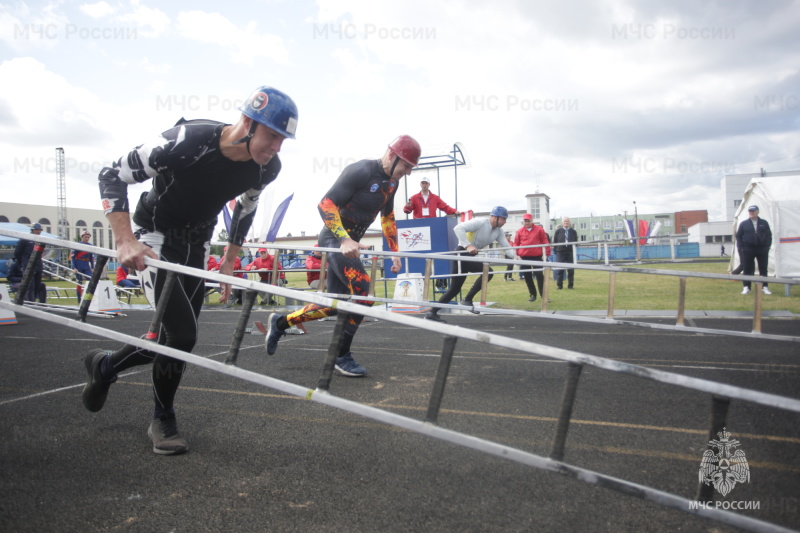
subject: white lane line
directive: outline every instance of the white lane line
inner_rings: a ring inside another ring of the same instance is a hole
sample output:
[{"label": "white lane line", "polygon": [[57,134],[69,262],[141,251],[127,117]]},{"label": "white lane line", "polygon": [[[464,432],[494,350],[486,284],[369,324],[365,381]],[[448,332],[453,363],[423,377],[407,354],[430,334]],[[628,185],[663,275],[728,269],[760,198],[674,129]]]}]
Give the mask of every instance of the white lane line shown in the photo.
[{"label": "white lane line", "polygon": [[[21,401],[32,399],[84,386],[86,383],[82,383],[49,390],[29,395],[2,401],[0,401],[0,406]],[[118,375],[118,378],[121,378],[138,374],[149,371],[147,369],[143,369],[141,370],[133,371]],[[225,351],[210,355],[207,359],[214,359],[215,357],[226,356],[229,351]],[[240,351],[247,349],[256,348],[261,346],[253,346],[249,347],[242,347]]]},{"label": "white lane line", "polygon": [[[72,385],[37,393],[0,402],[0,406],[7,404],[39,397],[64,391],[84,386],[85,382],[80,384]],[[145,372],[141,370],[118,375],[118,377],[125,377]]]}]

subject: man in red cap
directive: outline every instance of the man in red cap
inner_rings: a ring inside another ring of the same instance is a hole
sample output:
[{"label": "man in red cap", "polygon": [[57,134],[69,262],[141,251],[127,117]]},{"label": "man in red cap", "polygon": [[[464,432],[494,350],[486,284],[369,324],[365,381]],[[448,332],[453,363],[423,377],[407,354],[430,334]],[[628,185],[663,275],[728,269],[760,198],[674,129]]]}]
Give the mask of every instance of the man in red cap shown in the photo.
[{"label": "man in red cap", "polygon": [[[362,160],[347,166],[337,180],[319,203],[318,208],[325,225],[320,233],[318,243],[323,248],[339,248],[340,252],[329,254],[326,278],[327,292],[368,296],[370,279],[360,258],[360,251],[369,248],[359,241],[380,213],[383,234],[391,251],[398,251],[397,230],[393,207],[399,180],[408,175],[418,163],[422,151],[418,142],[408,135],[401,135],[390,144],[381,158]],[[270,316],[268,333],[265,341],[268,355],[274,354],[279,340],[290,326],[338,314],[337,308],[310,304],[288,316],[274,313]],[[364,316],[349,312],[334,367],[338,374],[348,377],[363,377],[367,371],[355,361],[350,350],[353,338]],[[400,258],[394,256],[391,271],[398,274],[402,266]],[[354,300],[355,303],[371,306],[374,302]]]},{"label": "man in red cap", "polygon": [[[549,244],[549,239],[541,226],[535,225],[533,223],[531,214],[527,213],[523,216],[523,227],[516,232],[513,242],[513,247],[523,246]],[[520,275],[525,281],[529,291],[529,301],[534,302],[537,298],[537,293],[533,282],[532,275],[535,276],[540,293],[543,293],[544,276],[540,266],[534,271],[534,265],[526,267],[520,267]],[[538,246],[529,248],[520,248],[516,250],[516,254],[522,259],[530,261],[544,261],[550,253],[550,248]]]},{"label": "man in red cap", "polygon": [[[272,254],[271,256],[266,248],[260,248],[258,251],[258,257],[244,269],[249,271],[254,270],[259,274],[262,283],[270,284],[272,273],[276,259]],[[262,299],[261,305],[265,305],[269,302],[270,305],[274,305],[275,301],[266,294],[262,293]],[[285,274],[282,270],[282,266],[279,260],[278,263],[279,279],[285,279]]]},{"label": "man in red cap", "polygon": [[447,204],[438,196],[429,191],[430,185],[430,180],[426,177],[422,177],[420,182],[421,190],[420,192],[411,196],[408,201],[403,210],[407,214],[413,213],[413,219],[424,218],[432,218],[437,216],[437,210],[441,210],[448,215],[459,214],[461,213]]}]

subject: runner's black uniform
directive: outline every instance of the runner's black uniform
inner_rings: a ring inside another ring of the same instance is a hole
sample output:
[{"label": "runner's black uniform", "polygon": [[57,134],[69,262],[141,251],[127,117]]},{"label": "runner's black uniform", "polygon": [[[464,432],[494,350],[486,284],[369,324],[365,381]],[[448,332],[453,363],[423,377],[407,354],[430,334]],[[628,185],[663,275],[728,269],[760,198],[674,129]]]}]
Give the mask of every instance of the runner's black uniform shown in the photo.
[{"label": "runner's black uniform", "polygon": [[[224,157],[220,148],[220,140],[225,124],[213,121],[185,121],[181,119],[176,126],[164,132],[153,144],[142,144],[99,174],[99,185],[105,213],[128,211],[127,185],[153,180],[152,190],[142,194],[132,218],[137,239],[152,248],[162,261],[204,269],[218,214],[229,200],[237,197],[228,242],[240,246],[251,226],[260,194],[268,184],[275,180],[282,166],[277,155],[262,167],[253,161],[237,162]],[[197,320],[203,302],[204,282],[202,278],[179,274],[169,299],[158,336],[159,344],[190,352],[197,340]],[[101,373],[109,377],[134,366],[153,363],[153,379],[156,414],[170,412],[185,364],[181,361],[127,345],[105,359]],[[168,272],[148,268],[141,275],[142,285],[151,303],[156,306]]]},{"label": "runner's black uniform", "polygon": [[[318,205],[319,212],[325,224],[318,238],[319,247],[338,248],[346,237],[358,242],[380,213],[383,231],[391,251],[398,251],[396,225],[393,211],[395,194],[398,187],[398,180],[390,178],[384,170],[380,160],[361,160],[346,167],[342,173]],[[349,258],[337,252],[329,254],[327,273],[327,292],[338,294],[350,294],[368,296],[370,279],[360,258]],[[285,317],[286,323],[278,322],[282,329],[292,325],[338,314],[337,308],[308,304],[303,308]],[[349,352],[353,338],[364,316],[351,313],[345,326],[343,342],[340,346],[339,355]],[[369,301],[355,301],[364,305],[374,305]]]}]

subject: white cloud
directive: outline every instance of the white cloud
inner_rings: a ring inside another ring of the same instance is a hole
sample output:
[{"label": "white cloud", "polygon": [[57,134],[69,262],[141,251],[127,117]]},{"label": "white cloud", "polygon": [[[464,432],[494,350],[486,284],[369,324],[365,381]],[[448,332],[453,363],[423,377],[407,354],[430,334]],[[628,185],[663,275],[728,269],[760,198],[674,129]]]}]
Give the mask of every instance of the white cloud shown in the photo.
[{"label": "white cloud", "polygon": [[118,18],[122,21],[136,23],[141,35],[148,38],[157,38],[163,34],[171,24],[169,16],[160,9],[147,7],[141,4],[140,0],[130,0],[133,7],[133,12],[124,14]]},{"label": "white cloud", "polygon": [[79,8],[81,12],[92,18],[97,19],[105,17],[114,12],[114,9],[106,1],[102,1],[92,4],[82,4]]},{"label": "white cloud", "polygon": [[269,59],[282,64],[288,63],[288,52],[280,36],[263,33],[257,33],[257,24],[251,21],[244,27],[239,27],[223,15],[216,13],[207,13],[199,11],[180,12],[177,19],[179,33],[181,37],[192,40],[217,45],[228,51],[232,60],[237,63],[253,66],[258,64],[261,58]]}]

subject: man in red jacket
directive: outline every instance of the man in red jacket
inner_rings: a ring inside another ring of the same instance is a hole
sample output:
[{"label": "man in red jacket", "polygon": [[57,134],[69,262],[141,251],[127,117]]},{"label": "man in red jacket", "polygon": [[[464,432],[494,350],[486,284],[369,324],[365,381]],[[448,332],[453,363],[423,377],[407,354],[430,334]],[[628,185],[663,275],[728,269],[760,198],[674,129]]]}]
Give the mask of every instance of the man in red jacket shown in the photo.
[{"label": "man in red jacket", "polygon": [[[523,217],[523,227],[518,230],[512,243],[514,247],[534,245],[549,244],[549,239],[541,226],[534,225],[532,221],[532,215],[526,213]],[[526,269],[525,267],[520,267],[520,276],[526,281],[530,296],[529,301],[534,302],[537,298],[537,292],[532,279],[532,274],[536,276],[537,284],[539,288],[539,293],[543,292],[544,275],[541,269],[533,271],[533,264]],[[544,261],[550,254],[550,246],[546,247],[520,248],[515,251],[521,260],[538,261]]]},{"label": "man in red jacket", "polygon": [[[269,254],[267,248],[262,248],[258,250],[258,257],[245,268],[245,270],[257,270],[262,283],[270,284],[275,257]],[[271,297],[261,293],[262,297],[261,305],[266,305],[268,301],[272,306],[276,303]],[[282,265],[278,260],[279,279],[285,279],[285,273],[281,271]]]},{"label": "man in red jacket", "polygon": [[403,209],[404,213],[409,214],[413,213],[413,218],[432,218],[437,216],[437,209],[442,211],[448,215],[456,214],[460,214],[460,212],[446,204],[440,197],[429,191],[430,181],[426,176],[421,179],[421,192],[411,196]]},{"label": "man in red jacket", "polygon": [[311,253],[309,253],[306,259],[307,279],[308,285],[315,290],[319,288],[320,273],[322,252],[319,250],[315,250]]}]

